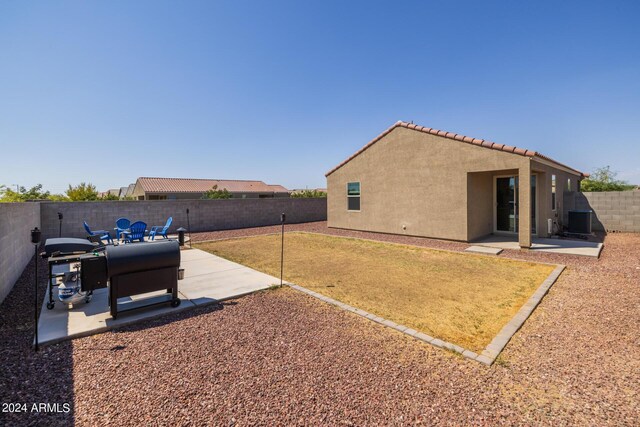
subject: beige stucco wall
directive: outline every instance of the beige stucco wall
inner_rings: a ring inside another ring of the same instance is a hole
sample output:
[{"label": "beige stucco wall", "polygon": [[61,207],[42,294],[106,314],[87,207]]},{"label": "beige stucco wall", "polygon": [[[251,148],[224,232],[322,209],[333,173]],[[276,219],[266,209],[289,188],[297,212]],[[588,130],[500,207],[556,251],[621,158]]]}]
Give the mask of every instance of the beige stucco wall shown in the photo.
[{"label": "beige stucco wall", "polygon": [[[405,128],[398,127],[343,166],[327,176],[328,194],[328,225],[331,227],[469,241],[493,232],[493,180],[496,175],[517,174],[521,171],[547,170],[547,166],[535,164],[530,158],[509,153],[468,144]],[[359,212],[351,212],[347,210],[346,186],[348,182],[361,182],[361,208]],[[558,199],[562,197],[562,185],[566,186],[566,179],[561,171],[556,171],[558,178]],[[529,208],[525,193],[520,201],[521,212]],[[545,211],[538,211],[538,227],[546,221]]]},{"label": "beige stucco wall", "polygon": [[[538,236],[543,237],[548,237],[547,228],[548,230],[547,222],[549,218],[556,221],[562,230],[562,215],[564,202],[563,197],[563,193],[567,191],[568,185],[567,181],[571,179],[571,189],[574,191],[579,188],[580,177],[572,173],[539,162],[534,160],[532,163],[532,173],[537,174],[538,200]],[[556,175],[556,210],[552,210],[552,194],[551,190],[552,184],[552,175]]]},{"label": "beige stucco wall", "polygon": [[519,169],[511,169],[498,172],[471,172],[467,174],[467,240],[472,241],[488,235],[492,233],[494,228],[494,181],[496,176],[509,175],[519,175]]},{"label": "beige stucco wall", "polygon": [[[536,197],[537,207],[532,205],[531,209],[537,209],[536,216],[536,235],[540,237],[548,237],[547,219],[551,219],[559,222],[560,228],[562,224],[561,213],[563,209],[563,192],[567,187],[567,180],[571,179],[571,188],[576,189],[579,184],[579,176],[532,160],[531,165],[531,173],[536,176]],[[496,176],[507,175],[519,175],[519,171],[514,169],[508,171],[473,173],[469,173],[467,178],[468,198],[468,240],[474,240],[492,233],[494,226],[494,181]],[[557,208],[554,212],[551,208],[551,180],[554,173],[556,176],[557,196]],[[524,206],[520,206],[521,211]]]}]

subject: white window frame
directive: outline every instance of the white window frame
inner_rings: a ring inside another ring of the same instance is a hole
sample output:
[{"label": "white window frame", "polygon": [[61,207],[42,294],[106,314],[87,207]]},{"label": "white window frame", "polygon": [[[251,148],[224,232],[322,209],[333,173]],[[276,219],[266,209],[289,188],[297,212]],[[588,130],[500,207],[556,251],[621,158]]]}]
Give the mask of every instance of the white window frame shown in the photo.
[{"label": "white window frame", "polygon": [[552,211],[557,211],[557,182],[556,175],[552,173],[551,178],[551,199]]},{"label": "white window frame", "polygon": [[[357,210],[349,209],[349,198],[353,198],[358,197],[360,200],[360,208],[361,206],[361,197],[362,189],[361,182],[359,181],[351,181],[346,183],[347,203],[347,211],[350,212],[359,212],[362,210],[360,209]],[[349,195],[349,184],[355,184],[353,183],[357,183],[359,188],[359,193],[356,197],[356,195]]]}]

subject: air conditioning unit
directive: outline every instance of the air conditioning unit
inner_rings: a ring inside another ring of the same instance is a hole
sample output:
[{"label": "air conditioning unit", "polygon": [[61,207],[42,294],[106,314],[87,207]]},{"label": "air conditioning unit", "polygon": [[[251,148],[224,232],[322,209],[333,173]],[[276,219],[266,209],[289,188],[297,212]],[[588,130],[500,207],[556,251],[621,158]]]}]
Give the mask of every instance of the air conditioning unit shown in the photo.
[{"label": "air conditioning unit", "polygon": [[568,213],[568,229],[569,233],[580,234],[592,234],[591,223],[592,210],[570,210]]}]

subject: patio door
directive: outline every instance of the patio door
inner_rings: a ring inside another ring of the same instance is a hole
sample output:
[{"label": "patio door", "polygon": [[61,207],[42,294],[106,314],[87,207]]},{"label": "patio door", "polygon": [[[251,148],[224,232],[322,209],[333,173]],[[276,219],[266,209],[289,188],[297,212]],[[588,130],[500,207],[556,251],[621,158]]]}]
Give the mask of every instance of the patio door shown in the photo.
[{"label": "patio door", "polygon": [[517,213],[518,205],[517,183],[518,177],[496,177],[496,231],[510,232],[514,233],[518,231],[518,211]]},{"label": "patio door", "polygon": [[[495,231],[499,232],[516,233],[519,231],[519,205],[518,201],[519,193],[519,180],[517,176],[508,176],[504,177],[495,177]],[[531,180],[531,216],[532,235],[536,233],[536,213],[537,209],[536,186],[536,175],[532,175]]]}]

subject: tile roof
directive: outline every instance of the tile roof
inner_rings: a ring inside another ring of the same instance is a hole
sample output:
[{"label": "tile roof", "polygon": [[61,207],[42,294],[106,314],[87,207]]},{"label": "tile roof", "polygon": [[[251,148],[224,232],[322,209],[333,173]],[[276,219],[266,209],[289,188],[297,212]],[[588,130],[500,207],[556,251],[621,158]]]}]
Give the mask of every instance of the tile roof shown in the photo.
[{"label": "tile roof", "polygon": [[289,192],[289,190],[284,187],[280,185],[277,185],[267,184],[268,187],[271,188],[271,191],[278,192]]},{"label": "tile roof", "polygon": [[401,121],[398,121],[351,156],[328,172],[324,176],[328,176],[340,168],[398,127],[402,127],[442,137],[477,146],[506,152],[527,157],[542,159],[570,170],[585,177],[589,177],[589,174],[584,173],[554,160],[553,159],[538,152],[521,148],[510,146],[489,141],[470,137],[454,133],[421,126]]},{"label": "tile roof", "polygon": [[218,189],[226,189],[233,193],[250,193],[289,192],[286,188],[280,185],[270,185],[261,181],[253,180],[230,180],[208,179],[172,178],[144,177],[139,177],[138,181],[145,192],[154,193],[203,193],[209,190],[216,184]]}]

